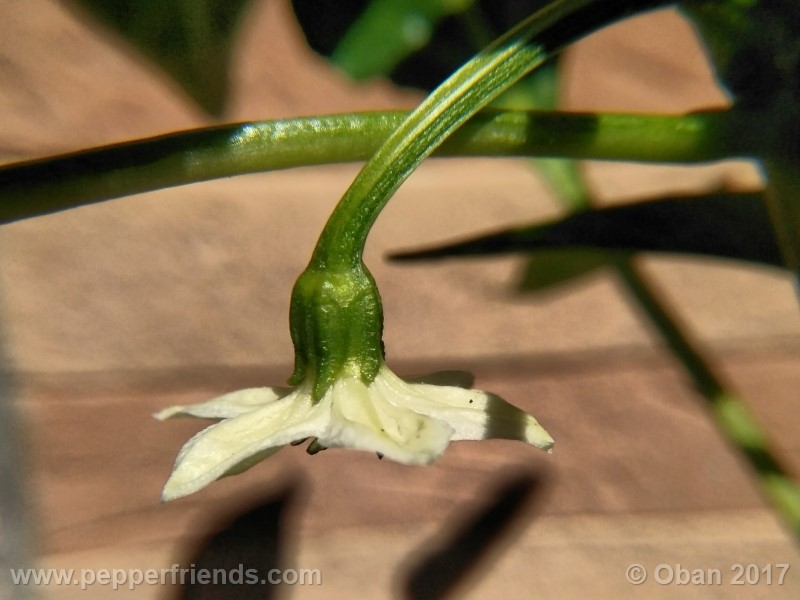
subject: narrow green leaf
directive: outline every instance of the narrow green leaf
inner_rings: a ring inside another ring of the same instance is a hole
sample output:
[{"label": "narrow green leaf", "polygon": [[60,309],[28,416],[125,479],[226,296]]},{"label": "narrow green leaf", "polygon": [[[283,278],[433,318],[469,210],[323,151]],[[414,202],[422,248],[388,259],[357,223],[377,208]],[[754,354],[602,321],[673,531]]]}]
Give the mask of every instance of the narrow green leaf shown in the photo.
[{"label": "narrow green leaf", "polygon": [[205,110],[214,115],[221,115],[227,95],[229,82],[228,71],[232,39],[249,0],[72,0],[136,47],[146,56],[162,68]]},{"label": "narrow green leaf", "polygon": [[664,302],[644,274],[629,259],[616,263],[616,270],[626,290],[645,314],[664,342],[678,360],[698,391],[702,395],[715,418],[716,425],[724,437],[741,452],[742,457],[750,464],[767,498],[796,536],[800,535],[800,490],[792,475],[792,471],[784,466],[782,458],[773,449],[768,434],[742,398],[735,393],[705,357],[697,341],[693,339],[687,328]]},{"label": "narrow green leaf", "polygon": [[426,250],[397,253],[392,258],[404,260],[416,260],[525,252],[558,248],[590,248],[630,252],[643,251],[704,255],[749,261],[779,267],[784,265],[761,193],[720,193],[701,196],[675,197],[611,208],[581,212],[557,221],[495,233],[466,241]]},{"label": "narrow green leaf", "polygon": [[548,0],[351,0],[329,3],[312,0],[292,0],[293,10],[310,46],[317,52],[330,59],[346,73],[359,79],[371,77],[387,77],[399,85],[431,91],[477,52],[500,35],[547,4]]},{"label": "narrow green leaf", "polygon": [[402,60],[428,43],[436,26],[445,16],[463,11],[470,7],[474,0],[373,0],[341,39],[331,57],[335,64],[355,79],[365,79],[390,73]]}]

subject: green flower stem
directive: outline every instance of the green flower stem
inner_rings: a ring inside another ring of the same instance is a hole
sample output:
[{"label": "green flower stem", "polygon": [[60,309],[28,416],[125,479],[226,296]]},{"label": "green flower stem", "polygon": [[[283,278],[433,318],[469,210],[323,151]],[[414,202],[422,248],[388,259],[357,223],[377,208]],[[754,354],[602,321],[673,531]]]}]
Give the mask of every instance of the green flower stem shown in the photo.
[{"label": "green flower stem", "polygon": [[613,264],[628,290],[656,328],[674,355],[678,358],[697,389],[707,401],[719,429],[731,444],[738,448],[754,469],[764,494],[794,533],[800,537],[800,489],[789,472],[770,448],[767,437],[756,419],[743,400],[726,386],[720,376],[716,374],[698,349],[696,344],[685,332],[685,327],[679,326],[676,319],[652,291],[652,286],[629,259],[623,259]]},{"label": "green flower stem", "polygon": [[[366,238],[378,215],[395,191],[417,166],[473,115],[568,43],[635,10],[641,10],[658,2],[611,0],[556,0],[470,60],[428,96],[391,134],[365,165],[337,205],[323,230],[307,268],[299,277],[292,292],[290,327],[296,352],[292,383],[314,378],[313,398],[318,399],[346,370],[369,384],[377,374],[375,366],[383,361],[383,348],[381,339],[382,319],[379,294],[362,260]],[[359,325],[353,336],[349,323]],[[366,328],[362,322],[365,317],[372,320]]]},{"label": "green flower stem", "polygon": [[465,64],[430,94],[389,137],[365,165],[337,205],[323,230],[310,263],[310,268],[325,268],[336,265],[341,268],[355,268],[360,263],[367,236],[378,215],[395,191],[417,166],[472,116],[519,80],[553,56],[566,45],[618,19],[666,3],[646,0],[555,0],[520,24]]},{"label": "green flower stem", "polygon": [[[183,132],[0,167],[0,224],[143,192],[241,174],[368,159],[408,114],[395,111],[313,117],[239,124]],[[547,112],[486,112],[472,118],[440,147],[436,156],[565,156],[574,158],[668,162],[701,162],[749,154],[751,149],[740,144],[734,133],[742,116],[722,111],[673,116],[621,114],[590,114]]]}]

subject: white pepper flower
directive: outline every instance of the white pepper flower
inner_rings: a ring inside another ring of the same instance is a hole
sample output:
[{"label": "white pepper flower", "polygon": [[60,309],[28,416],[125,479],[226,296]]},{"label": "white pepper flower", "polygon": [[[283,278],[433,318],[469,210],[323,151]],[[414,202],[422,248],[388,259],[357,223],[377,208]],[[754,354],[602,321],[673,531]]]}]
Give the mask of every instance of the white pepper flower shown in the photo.
[{"label": "white pepper flower", "polygon": [[260,388],[233,392],[201,404],[168,408],[154,415],[161,420],[180,415],[222,420],[195,435],[182,447],[161,498],[166,501],[194,493],[219,478],[244,471],[287,445],[313,439],[307,450],[312,453],[331,446],[369,451],[404,464],[430,464],[440,457],[451,440],[478,440],[494,438],[520,440],[549,451],[554,440],[530,415],[492,394],[460,387],[407,382],[397,377],[385,364],[382,337],[382,310],[376,283],[361,262],[339,268],[312,266],[301,275],[294,288],[290,313],[290,327],[295,348],[295,370],[290,382],[292,389]]},{"label": "white pepper flower", "polygon": [[431,464],[442,454],[451,440],[516,439],[549,451],[554,441],[533,417],[496,396],[478,390],[403,381],[383,363],[373,381],[367,384],[357,377],[346,375],[337,378],[318,401],[313,399],[311,382],[305,382],[289,392],[268,388],[247,389],[230,393],[201,404],[168,408],[155,415],[160,420],[182,415],[223,419],[191,438],[180,451],[173,472],[165,486],[162,499],[167,501],[193,493],[225,475],[242,472],[287,444],[314,438],[309,447],[311,453],[324,448],[340,447],[369,451],[404,464]]}]

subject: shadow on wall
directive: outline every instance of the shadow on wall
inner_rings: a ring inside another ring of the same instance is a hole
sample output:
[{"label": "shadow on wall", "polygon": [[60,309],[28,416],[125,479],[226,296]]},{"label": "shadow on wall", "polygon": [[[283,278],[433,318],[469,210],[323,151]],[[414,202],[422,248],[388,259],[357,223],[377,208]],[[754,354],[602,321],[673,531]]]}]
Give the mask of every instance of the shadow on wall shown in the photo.
[{"label": "shadow on wall", "polygon": [[517,472],[512,475],[504,474],[486,490],[485,497],[490,499],[481,506],[462,512],[459,525],[453,531],[443,532],[441,540],[431,540],[406,562],[402,578],[396,582],[403,591],[403,597],[413,600],[437,600],[450,596],[469,580],[478,578],[480,572],[490,567],[490,563],[501,555],[503,550],[512,545],[516,537],[530,522],[541,503],[546,480],[539,474]]},{"label": "shadow on wall", "polygon": [[[303,483],[294,482],[278,493],[269,497],[238,514],[222,516],[214,533],[186,553],[190,558],[181,564],[181,569],[187,569],[182,586],[176,588],[168,597],[177,600],[226,599],[247,600],[279,598],[290,594],[289,586],[276,581],[276,574],[291,571],[294,561],[286,549],[290,526],[286,515],[292,511],[292,505],[302,500]],[[394,586],[398,596],[413,599],[435,600],[448,597],[468,580],[473,579],[507,548],[530,521],[541,502],[545,481],[540,475],[517,471],[500,475],[481,496],[489,499],[479,506],[462,509],[455,528],[448,526],[435,539],[427,540],[417,553],[399,567]],[[209,576],[200,582],[200,574]]]},{"label": "shadow on wall", "polygon": [[[292,559],[286,555],[286,513],[291,509],[292,503],[300,497],[301,484],[295,482],[288,485],[276,495],[271,496],[238,514],[222,516],[217,527],[212,527],[213,533],[195,549],[189,549],[186,554],[192,558],[182,562],[181,568],[196,576],[194,580],[187,577],[170,597],[179,600],[229,599],[244,600],[267,600],[280,597],[282,586],[270,583],[270,575],[287,570],[292,567]],[[201,575],[208,575],[212,579],[200,580]]]}]

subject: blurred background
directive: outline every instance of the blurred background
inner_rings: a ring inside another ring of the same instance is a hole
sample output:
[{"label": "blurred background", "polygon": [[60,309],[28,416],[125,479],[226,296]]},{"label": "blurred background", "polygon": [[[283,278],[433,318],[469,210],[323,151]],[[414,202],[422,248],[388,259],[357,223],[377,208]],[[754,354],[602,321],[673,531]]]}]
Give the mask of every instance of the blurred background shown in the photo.
[{"label": "blurred background", "polygon": [[[149,415],[165,406],[195,402],[245,386],[282,385],[292,370],[287,308],[291,286],[307,261],[325,218],[357,172],[358,165],[304,168],[170,189],[4,226],[0,236],[0,275],[6,368],[14,382],[23,481],[36,565],[59,568],[169,568],[174,562],[213,561],[221,530],[239,532],[222,540],[222,556],[233,556],[245,546],[271,564],[321,570],[323,585],[270,588],[271,597],[316,598],[388,597],[539,598],[797,597],[800,573],[789,572],[785,585],[765,587],[632,585],[624,577],[629,564],[720,568],[725,582],[732,564],[789,563],[800,570],[797,546],[762,499],[747,467],[717,433],[702,401],[609,273],[599,273],[564,290],[530,297],[511,292],[524,259],[504,258],[406,265],[388,264],[385,254],[560,214],[559,206],[526,160],[514,159],[428,160],[400,190],[381,216],[370,239],[366,258],[384,297],[388,362],[401,376],[464,368],[476,374],[476,387],[492,391],[533,413],[557,440],[552,457],[513,442],[456,442],[433,468],[400,466],[357,451],[331,450],[309,458],[302,447],[288,448],[250,471],[171,504],[159,504],[160,491],[182,442],[207,423],[198,421],[157,422]],[[65,2],[0,0],[0,161],[5,163],[213,123],[169,80],[111,32]],[[639,264],[762,421],[789,466],[800,466],[797,436],[800,342],[797,296],[788,277],[779,272],[725,261],[644,257]],[[571,109],[682,112],[726,104],[690,26],[673,10],[663,10],[616,25],[576,45],[564,58],[564,106]],[[414,106],[423,95],[385,82],[353,83],[308,48],[287,0],[253,0],[235,39],[227,122]],[[588,163],[583,170],[601,205],[649,195],[759,186],[756,168],[743,162],[690,167]],[[164,586],[142,586],[134,591],[52,586],[35,589],[42,598],[228,597]],[[264,527],[234,525],[253,514]]]}]

